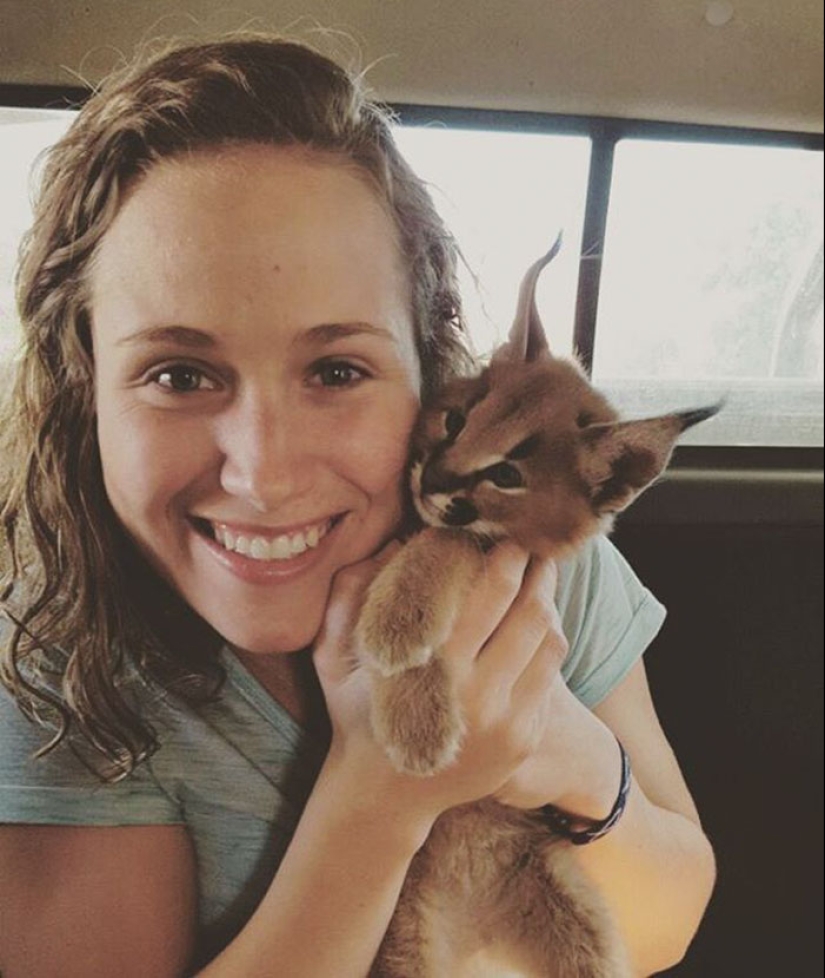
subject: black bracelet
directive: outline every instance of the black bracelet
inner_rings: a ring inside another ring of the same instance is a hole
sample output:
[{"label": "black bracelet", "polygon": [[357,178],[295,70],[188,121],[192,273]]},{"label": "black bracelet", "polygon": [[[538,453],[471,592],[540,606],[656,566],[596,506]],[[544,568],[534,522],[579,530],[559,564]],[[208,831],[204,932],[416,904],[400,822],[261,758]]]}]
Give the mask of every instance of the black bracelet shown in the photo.
[{"label": "black bracelet", "polygon": [[[618,795],[611,811],[605,819],[597,820],[565,812],[549,804],[541,807],[538,812],[545,825],[554,833],[566,839],[574,845],[586,845],[603,837],[616,825],[624,812],[631,784],[631,772],[629,759],[621,743],[617,740],[621,755],[622,765],[621,782]],[[581,825],[585,828],[573,828],[574,825]]]}]

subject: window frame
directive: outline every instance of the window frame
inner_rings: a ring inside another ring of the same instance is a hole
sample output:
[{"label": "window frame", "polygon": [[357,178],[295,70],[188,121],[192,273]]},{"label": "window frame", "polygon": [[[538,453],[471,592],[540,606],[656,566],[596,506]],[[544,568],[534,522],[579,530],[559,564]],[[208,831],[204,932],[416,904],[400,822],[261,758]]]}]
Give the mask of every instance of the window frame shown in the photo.
[{"label": "window frame", "polygon": [[[622,139],[633,138],[795,148],[824,152],[822,132],[787,131],[597,116],[579,116],[516,110],[475,108],[395,102],[390,105],[400,124],[413,126],[444,125],[455,128],[588,136],[592,143],[584,219],[581,259],[574,325],[574,341],[585,369],[592,369],[602,265],[602,245],[606,233],[615,146]],[[623,519],[631,523],[752,523],[821,525],[823,521],[823,447],[791,447],[687,446],[678,447],[668,475],[654,490],[643,495]],[[81,87],[0,83],[0,106],[48,109],[78,109],[89,96],[89,90]]]}]

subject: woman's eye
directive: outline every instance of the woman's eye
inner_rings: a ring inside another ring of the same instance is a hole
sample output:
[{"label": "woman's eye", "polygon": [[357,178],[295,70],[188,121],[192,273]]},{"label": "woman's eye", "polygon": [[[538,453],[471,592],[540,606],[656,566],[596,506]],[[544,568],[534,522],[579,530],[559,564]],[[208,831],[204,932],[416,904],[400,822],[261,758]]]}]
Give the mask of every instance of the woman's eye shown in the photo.
[{"label": "woman's eye", "polygon": [[454,408],[447,411],[444,419],[445,431],[447,435],[451,440],[455,439],[464,427],[467,420],[462,413]]},{"label": "woman's eye", "polygon": [[504,489],[513,489],[522,487],[525,484],[521,473],[517,467],[507,462],[502,462],[494,465],[485,471],[485,477],[494,484],[497,488]]},{"label": "woman's eye", "polygon": [[175,393],[190,393],[205,390],[214,390],[217,385],[201,370],[195,367],[181,364],[163,367],[152,374],[150,379],[159,386]]},{"label": "woman's eye", "polygon": [[320,364],[316,369],[315,375],[323,387],[346,387],[351,386],[364,379],[366,375],[364,371],[347,362],[341,361],[331,361]]}]

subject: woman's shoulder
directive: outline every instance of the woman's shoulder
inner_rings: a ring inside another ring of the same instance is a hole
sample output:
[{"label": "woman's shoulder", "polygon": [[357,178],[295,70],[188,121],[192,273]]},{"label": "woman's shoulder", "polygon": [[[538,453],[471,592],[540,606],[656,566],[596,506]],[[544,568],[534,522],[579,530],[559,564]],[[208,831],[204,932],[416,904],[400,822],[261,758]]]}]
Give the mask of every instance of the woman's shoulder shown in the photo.
[{"label": "woman's shoulder", "polygon": [[300,808],[324,752],[229,654],[223,658],[228,678],[213,700],[195,706],[134,668],[129,670],[122,689],[130,705],[151,727],[155,736],[154,750],[134,770],[114,783],[102,783],[86,744],[77,736],[69,736],[43,756],[38,757],[57,729],[43,717],[40,722],[26,716],[7,688],[0,687],[0,820],[95,824],[125,824],[155,821],[181,822],[183,814],[208,797],[211,808],[222,805],[260,816],[288,803]]},{"label": "woman's shoulder", "polygon": [[603,534],[590,539],[576,552],[560,562],[556,602],[570,650],[562,671],[570,689],[591,708],[616,686],[645,651],[658,633],[666,616],[665,608],[641,580],[615,545]]},{"label": "woman's shoulder", "polygon": [[110,783],[102,779],[87,748],[74,737],[67,736],[49,750],[57,732],[56,724],[49,719],[26,714],[7,687],[0,685],[0,822],[63,825],[112,825],[181,822],[180,817],[173,802],[153,778],[150,765],[139,765],[128,775]]},{"label": "woman's shoulder", "polygon": [[558,561],[558,575],[557,602],[561,605],[577,605],[585,612],[589,606],[617,601],[629,605],[632,610],[652,595],[616,545],[604,534],[598,534],[586,540],[584,544]]},{"label": "woman's shoulder", "polygon": [[[180,821],[167,795],[155,781],[149,764],[136,764],[131,772],[119,771],[70,722],[64,736],[62,711],[67,709],[60,679],[66,663],[41,652],[12,666],[6,653],[6,683],[0,683],[0,822],[65,825],[106,825]],[[154,701],[149,685],[138,681],[130,669],[127,683],[130,707],[141,712]],[[11,635],[11,624],[0,616],[0,642],[4,648]]]}]

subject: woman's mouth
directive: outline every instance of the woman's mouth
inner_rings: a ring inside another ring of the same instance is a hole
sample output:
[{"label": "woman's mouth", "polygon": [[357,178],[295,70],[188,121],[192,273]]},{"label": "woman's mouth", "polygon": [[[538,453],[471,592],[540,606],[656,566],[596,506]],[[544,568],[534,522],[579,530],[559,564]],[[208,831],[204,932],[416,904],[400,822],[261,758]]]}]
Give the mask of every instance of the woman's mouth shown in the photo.
[{"label": "woman's mouth", "polygon": [[336,517],[288,531],[273,533],[252,530],[223,523],[197,519],[196,525],[221,547],[228,552],[237,554],[259,562],[287,561],[317,547],[321,541],[340,518]]}]

